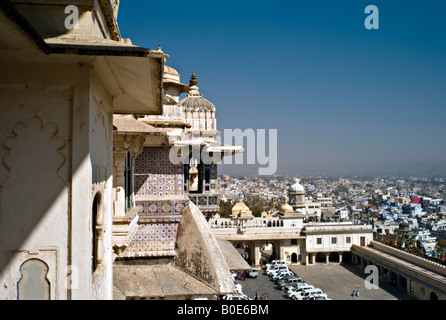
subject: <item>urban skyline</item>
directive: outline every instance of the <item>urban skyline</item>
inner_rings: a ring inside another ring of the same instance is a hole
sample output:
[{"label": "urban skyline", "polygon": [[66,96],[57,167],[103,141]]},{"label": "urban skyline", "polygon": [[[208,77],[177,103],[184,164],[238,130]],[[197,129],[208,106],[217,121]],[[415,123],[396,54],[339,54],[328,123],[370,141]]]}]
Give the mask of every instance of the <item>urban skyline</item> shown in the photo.
[{"label": "urban skyline", "polygon": [[[441,24],[446,5],[438,2],[411,1],[406,3],[377,1],[373,3],[379,10],[379,30],[367,30],[363,24],[368,15],[364,10],[370,2],[345,0],[340,3],[318,1],[313,3],[284,1],[278,2],[227,2],[219,4],[197,1],[185,7],[175,2],[147,4],[144,0],[121,4],[118,20],[120,27],[130,35],[134,44],[154,48],[160,43],[163,51],[171,56],[166,63],[180,72],[183,83],[187,83],[192,72],[196,73],[201,93],[216,105],[220,129],[278,129],[278,174],[299,173],[357,174],[364,171],[371,174],[425,174],[433,171],[445,175],[446,151],[440,147],[446,132],[443,124],[446,77],[446,34]],[[221,172],[236,174],[246,171],[255,173],[256,166],[232,166],[221,166]]]},{"label": "urban skyline", "polygon": [[[141,300],[148,304],[169,300],[180,305],[167,308],[164,316],[202,316],[290,314],[282,305],[225,303],[234,300],[446,300],[446,151],[443,147],[445,82],[442,4],[427,5],[419,1],[401,4],[378,1],[372,4],[360,0],[328,1],[191,3],[107,0],[74,2],[1,0],[0,5],[0,58],[4,69],[0,74],[0,253],[0,300]],[[222,300],[207,307],[190,305],[207,301]]]}]

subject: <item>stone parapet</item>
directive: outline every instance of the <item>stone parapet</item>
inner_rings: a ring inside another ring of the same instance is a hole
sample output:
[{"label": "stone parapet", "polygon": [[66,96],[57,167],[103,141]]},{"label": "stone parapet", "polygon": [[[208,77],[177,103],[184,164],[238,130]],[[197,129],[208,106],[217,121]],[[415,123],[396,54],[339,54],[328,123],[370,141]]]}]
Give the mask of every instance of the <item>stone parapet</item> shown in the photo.
[{"label": "stone parapet", "polygon": [[426,269],[437,273],[443,276],[446,276],[446,266],[445,266],[404,251],[389,246],[375,241],[371,241],[370,246],[377,250],[382,252],[387,253],[393,256],[414,264]]}]

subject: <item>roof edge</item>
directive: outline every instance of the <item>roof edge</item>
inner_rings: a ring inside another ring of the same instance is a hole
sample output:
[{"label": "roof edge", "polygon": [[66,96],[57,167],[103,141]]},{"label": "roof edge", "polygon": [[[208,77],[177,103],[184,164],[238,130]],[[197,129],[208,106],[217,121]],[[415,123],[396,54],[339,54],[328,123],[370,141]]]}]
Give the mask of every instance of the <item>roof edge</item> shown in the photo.
[{"label": "roof edge", "polygon": [[50,48],[37,31],[32,25],[17,9],[15,5],[8,0],[2,0],[0,3],[0,9],[5,15],[7,17],[19,27],[26,35],[42,52],[46,54],[50,54]]}]

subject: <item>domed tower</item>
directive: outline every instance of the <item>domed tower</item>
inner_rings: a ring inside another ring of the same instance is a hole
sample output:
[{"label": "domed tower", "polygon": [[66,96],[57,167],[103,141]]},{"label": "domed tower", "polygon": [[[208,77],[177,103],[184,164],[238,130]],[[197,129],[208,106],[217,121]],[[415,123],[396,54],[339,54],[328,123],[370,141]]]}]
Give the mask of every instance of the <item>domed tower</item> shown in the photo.
[{"label": "domed tower", "polygon": [[[189,147],[188,163],[184,163],[184,174],[185,190],[191,201],[197,205],[204,215],[208,218],[212,217],[218,212],[221,195],[218,190],[217,166],[223,157],[246,151],[241,147],[224,144],[216,140],[216,136],[221,134],[217,130],[216,109],[213,103],[203,97],[199,91],[197,78],[194,72],[191,77],[186,97],[178,102],[178,111],[181,115],[182,122],[188,125],[184,129],[181,139],[175,142],[177,146],[184,147]],[[175,78],[175,74],[173,72],[169,75]],[[210,158],[204,158],[204,154]]]},{"label": "domed tower", "polygon": [[289,203],[293,208],[294,210],[303,213],[301,214],[305,214],[305,191],[304,187],[300,184],[299,179],[296,178],[294,184],[290,186],[289,191]]},{"label": "domed tower", "polygon": [[181,118],[182,116],[182,110],[178,106],[180,94],[188,92],[188,86],[180,82],[180,74],[173,68],[165,65],[164,70],[163,85],[164,89],[163,104],[163,114],[166,116],[171,116]]},{"label": "domed tower", "polygon": [[216,110],[215,106],[200,93],[197,85],[198,83],[195,73],[193,73],[190,80],[189,89],[186,97],[180,101],[179,106],[183,113],[184,122],[189,123],[192,127],[186,131],[194,136],[207,137],[214,137],[218,134],[215,114]]},{"label": "domed tower", "polygon": [[283,227],[287,228],[291,227],[296,228],[302,228],[303,224],[304,214],[299,211],[295,211],[292,206],[287,203],[289,202],[286,203],[281,205],[279,210],[278,215],[281,221]]}]

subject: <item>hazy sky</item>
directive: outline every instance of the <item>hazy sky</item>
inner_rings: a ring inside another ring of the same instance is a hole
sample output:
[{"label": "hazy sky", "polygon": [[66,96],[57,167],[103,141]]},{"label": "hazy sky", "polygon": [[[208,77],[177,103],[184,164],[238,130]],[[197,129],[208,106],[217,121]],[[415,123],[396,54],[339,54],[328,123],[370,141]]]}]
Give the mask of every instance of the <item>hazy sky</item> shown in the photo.
[{"label": "hazy sky", "polygon": [[[160,1],[132,0],[121,2],[118,21],[123,37],[130,37],[135,45],[156,49],[160,42],[164,52],[171,55],[166,64],[180,71],[183,83],[188,83],[191,73],[196,72],[200,92],[217,106],[218,130],[241,128],[278,129],[278,147],[279,167],[340,164],[361,162],[382,163],[401,161],[446,161],[446,22],[446,1],[439,0],[409,1],[390,0],[382,1],[371,0],[253,1]],[[364,11],[367,5],[376,5],[379,10],[379,30],[367,30],[363,24],[367,16]]]}]

